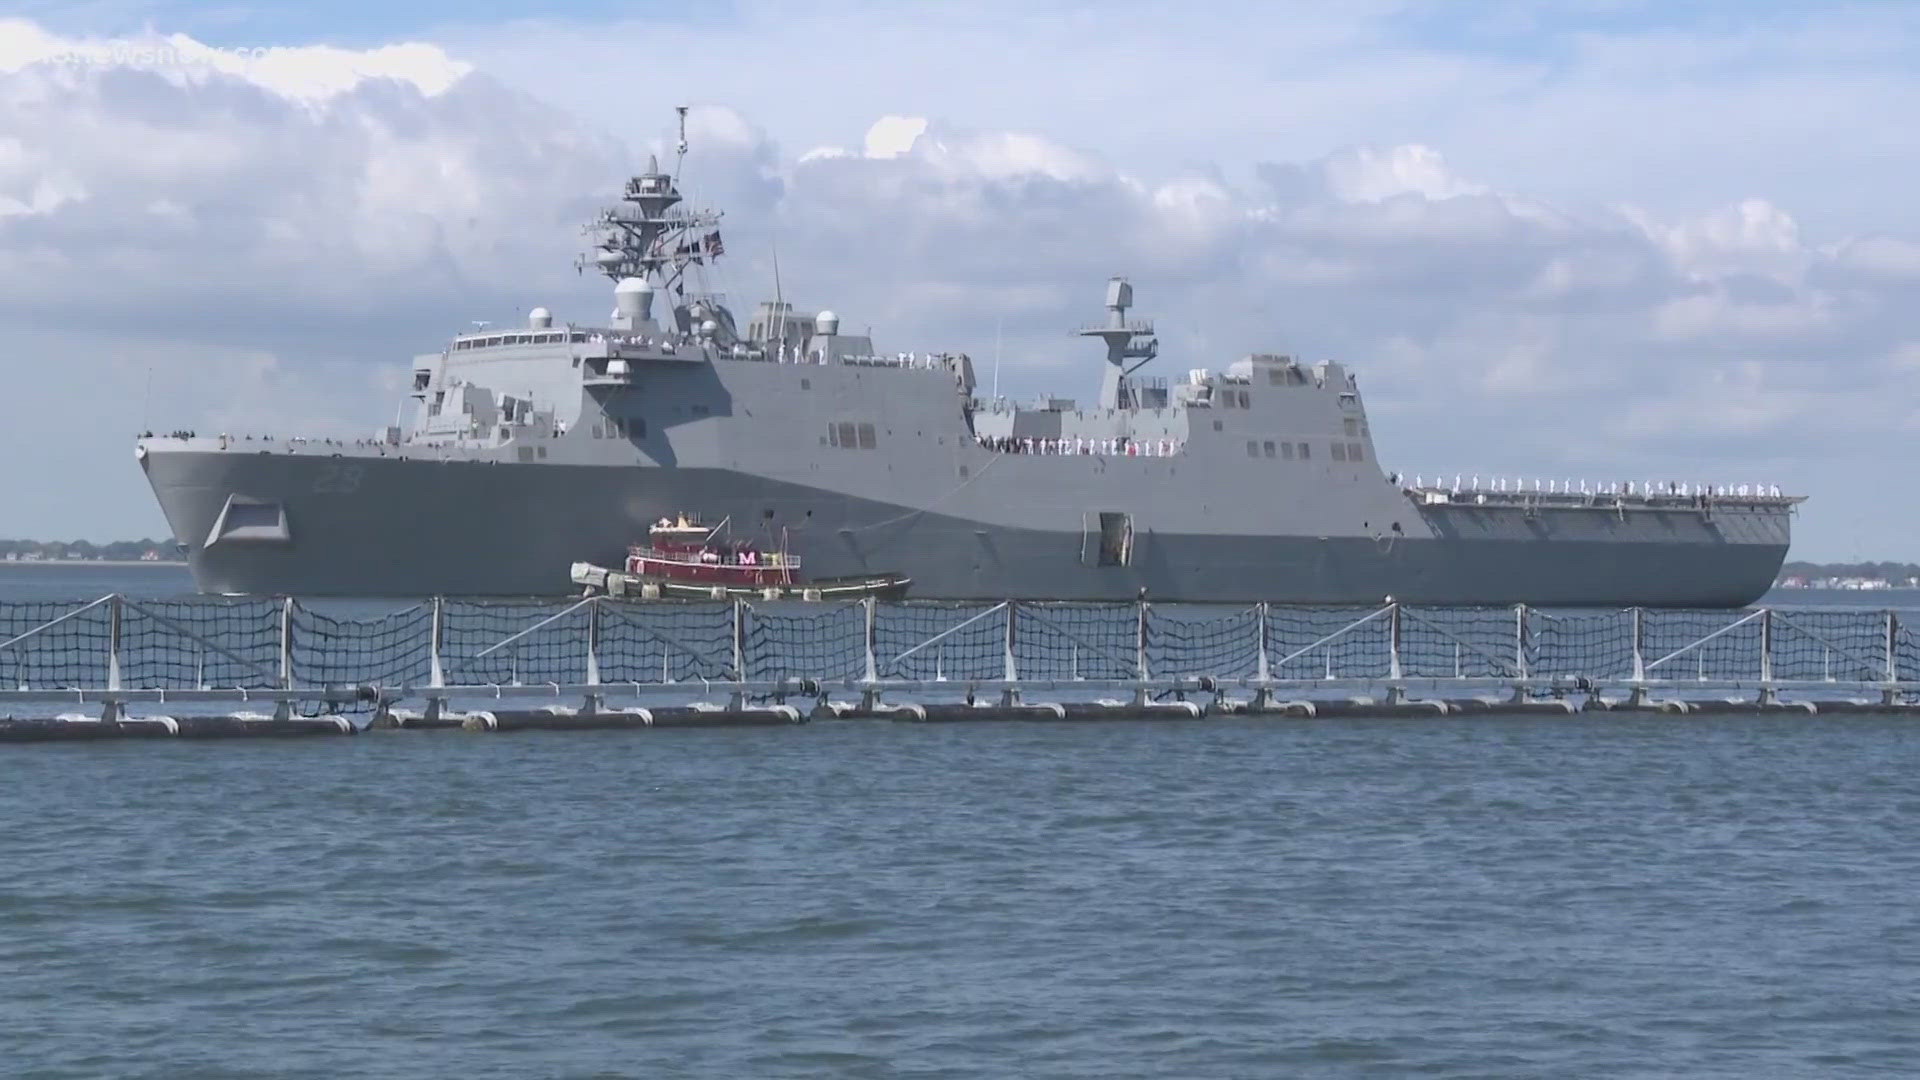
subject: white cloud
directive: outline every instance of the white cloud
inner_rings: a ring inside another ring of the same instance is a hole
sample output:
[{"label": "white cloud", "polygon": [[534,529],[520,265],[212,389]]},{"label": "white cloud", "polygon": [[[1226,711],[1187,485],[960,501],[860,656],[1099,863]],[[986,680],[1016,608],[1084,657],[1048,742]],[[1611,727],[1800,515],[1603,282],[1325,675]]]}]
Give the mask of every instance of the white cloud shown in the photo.
[{"label": "white cloud", "polygon": [[0,19],[0,73],[12,73],[41,65],[64,68],[132,68],[149,71],[178,84],[208,79],[237,78],[290,99],[317,102],[352,90],[368,80],[392,80],[407,83],[425,94],[440,94],[472,70],[471,65],[450,59],[439,47],[421,43],[400,43],[360,51],[327,46],[222,48],[208,45],[181,34],[120,37],[62,37],[23,19]]},{"label": "white cloud", "polygon": [[864,155],[870,158],[888,158],[897,157],[911,150],[914,144],[927,129],[927,120],[922,117],[883,116],[872,124],[866,134],[864,142]]},{"label": "white cloud", "polygon": [[[1392,93],[1459,82],[1468,97],[1526,76],[1520,65],[1470,70],[1418,61],[1364,90],[1327,63],[1294,63],[1289,95],[1244,86],[1251,68],[1219,65],[1222,96],[1253,89],[1236,111],[1181,112],[1091,72],[1087,100],[997,102],[1020,78],[982,84],[975,108],[937,90],[945,65],[985,47],[963,21],[941,27],[953,42],[893,96],[808,83],[767,109],[708,102],[691,110],[685,177],[694,199],[726,210],[728,257],[717,282],[742,305],[771,292],[771,246],[777,236],[787,298],[873,327],[882,349],[963,348],[983,361],[1004,338],[1003,386],[1017,392],[1090,393],[1095,356],[1063,330],[1096,313],[1105,277],[1127,272],[1163,335],[1163,368],[1218,367],[1255,348],[1344,360],[1361,375],[1390,469],[1767,479],[1818,490],[1839,516],[1805,520],[1810,551],[1843,542],[1848,508],[1884,501],[1861,480],[1863,448],[1910,431],[1920,340],[1906,313],[1920,296],[1920,244],[1896,230],[1834,230],[1755,179],[1685,209],[1638,198],[1629,184],[1596,204],[1528,186],[1530,175],[1444,121],[1422,131],[1377,104]],[[497,81],[498,51],[299,50],[307,66],[198,66],[190,77],[137,64],[54,65],[44,40],[0,32],[0,327],[11,385],[54,402],[133,392],[149,356],[168,358],[151,426],[217,428],[317,426],[356,433],[391,419],[395,373],[470,318],[506,318],[536,302],[583,321],[605,314],[604,282],[570,273],[582,223],[647,153],[673,154],[672,100],[627,94],[586,120]],[[74,480],[116,492],[113,507],[16,498],[0,532],[36,531],[35,520],[112,536],[140,497],[126,462],[86,457]],[[566,88],[589,74],[600,97],[632,57],[562,28],[530,27],[518,43]],[[1381,131],[1301,138],[1284,130],[1339,88]],[[1051,28],[1001,46],[999,71],[1048,72]],[[656,26],[652,49],[698,67],[708,31]],[[10,437],[35,446],[71,439],[70,416],[25,416]],[[1333,57],[1357,45],[1322,22],[1302,29]],[[1247,168],[1146,144],[1230,147]],[[1090,118],[1112,114],[1133,130],[1116,153]],[[1200,46],[1183,25],[1172,34],[1169,62],[1192,63]],[[746,38],[727,70],[759,79]],[[578,64],[553,66],[555,43],[581,45]],[[806,18],[782,46],[801,46],[817,25]],[[873,40],[906,32],[882,19]],[[816,114],[787,129],[797,103]],[[904,62],[881,50],[881,73]]]}]

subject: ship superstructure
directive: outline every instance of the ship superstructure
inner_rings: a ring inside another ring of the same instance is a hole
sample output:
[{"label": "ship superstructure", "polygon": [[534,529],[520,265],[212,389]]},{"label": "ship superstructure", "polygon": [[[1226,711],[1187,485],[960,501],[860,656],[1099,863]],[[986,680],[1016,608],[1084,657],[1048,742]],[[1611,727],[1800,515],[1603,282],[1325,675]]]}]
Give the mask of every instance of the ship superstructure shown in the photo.
[{"label": "ship superstructure", "polygon": [[725,254],[718,215],[683,208],[676,178],[653,163],[594,224],[595,247],[582,262],[613,281],[614,310],[602,325],[559,324],[536,308],[523,327],[466,332],[413,364],[414,423],[356,441],[225,435],[142,437],[136,451],[203,591],[372,595],[562,593],[574,561],[613,564],[658,519],[689,511],[786,550],[823,578],[904,573],[915,597],[1214,601],[1741,605],[1768,588],[1786,553],[1795,498],[1761,486],[1512,484],[1408,480],[1379,467],[1357,379],[1340,365],[1263,352],[1170,380],[1139,373],[1159,352],[1152,324],[1134,317],[1132,285],[1109,281],[1104,318],[1078,331],[1105,347],[1098,397],[1089,404],[1053,397],[1026,406],[978,394],[971,359],[963,352],[885,353],[830,312],[798,313],[782,297],[760,305],[742,328],[722,296],[701,288],[699,270]]}]

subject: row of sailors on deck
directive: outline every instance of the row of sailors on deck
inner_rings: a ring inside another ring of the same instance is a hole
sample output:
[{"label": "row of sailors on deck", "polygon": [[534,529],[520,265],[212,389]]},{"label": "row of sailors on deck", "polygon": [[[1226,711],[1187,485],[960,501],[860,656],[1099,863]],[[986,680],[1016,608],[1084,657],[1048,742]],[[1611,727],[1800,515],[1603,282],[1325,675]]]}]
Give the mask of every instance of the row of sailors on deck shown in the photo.
[{"label": "row of sailors on deck", "polygon": [[1174,439],[1138,440],[1126,437],[1103,439],[1074,438],[1038,439],[976,435],[976,442],[986,449],[998,452],[1046,455],[1115,455],[1157,457],[1173,456],[1179,452],[1182,444]]}]

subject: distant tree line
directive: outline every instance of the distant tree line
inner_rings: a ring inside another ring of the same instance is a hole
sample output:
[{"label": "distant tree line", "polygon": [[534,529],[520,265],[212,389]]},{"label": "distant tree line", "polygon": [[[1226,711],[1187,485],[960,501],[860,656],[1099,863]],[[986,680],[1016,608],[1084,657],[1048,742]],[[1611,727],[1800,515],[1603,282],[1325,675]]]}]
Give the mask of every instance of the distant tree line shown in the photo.
[{"label": "distant tree line", "polygon": [[1833,578],[1856,578],[1894,582],[1902,582],[1913,577],[1920,577],[1920,564],[1900,562],[1818,563],[1800,561],[1788,561],[1782,566],[1780,577]]},{"label": "distant tree line", "polygon": [[138,561],[149,552],[156,552],[160,560],[178,560],[180,556],[172,540],[140,539],[99,543],[84,540],[62,541],[0,540],[0,560],[11,556],[18,560],[30,556],[49,561],[76,559],[117,561]]}]

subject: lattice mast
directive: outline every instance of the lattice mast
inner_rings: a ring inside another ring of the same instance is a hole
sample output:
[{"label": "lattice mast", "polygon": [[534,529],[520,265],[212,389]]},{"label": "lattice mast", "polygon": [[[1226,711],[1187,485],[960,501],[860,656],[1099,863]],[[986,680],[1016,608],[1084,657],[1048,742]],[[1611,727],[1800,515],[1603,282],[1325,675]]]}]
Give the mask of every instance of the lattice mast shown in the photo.
[{"label": "lattice mast", "polygon": [[688,269],[718,258],[725,252],[718,229],[720,212],[677,208],[682,201],[676,182],[688,148],[686,133],[687,106],[677,107],[679,128],[674,175],[661,172],[656,155],[649,155],[648,171],[628,180],[621,203],[603,210],[585,231],[596,243],[593,252],[576,260],[576,269],[582,271],[590,266],[617,283],[631,277],[646,281],[657,290],[671,288],[684,295],[682,280]]}]

